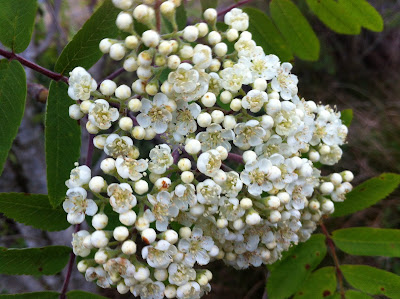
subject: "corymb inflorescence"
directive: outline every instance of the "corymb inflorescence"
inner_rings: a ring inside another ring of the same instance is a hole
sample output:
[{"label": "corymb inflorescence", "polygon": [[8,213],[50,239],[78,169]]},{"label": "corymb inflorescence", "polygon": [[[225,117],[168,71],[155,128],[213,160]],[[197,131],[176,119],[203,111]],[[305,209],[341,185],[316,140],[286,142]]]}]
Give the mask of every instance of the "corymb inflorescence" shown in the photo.
[{"label": "corymb inflorescence", "polygon": [[[322,216],[334,213],[334,202],[343,201],[351,188],[352,173],[348,171],[323,176],[318,168],[322,165],[334,165],[340,160],[348,129],[341,121],[339,112],[331,107],[298,97],[297,76],[291,73],[292,65],[269,53],[265,53],[248,32],[249,16],[240,9],[234,8],[224,16],[225,30],[216,27],[217,13],[215,9],[207,9],[203,16],[205,21],[178,30],[174,15],[181,1],[169,0],[161,3],[153,1],[113,0],[114,5],[122,10],[115,21],[118,28],[127,33],[125,40],[103,39],[99,46],[101,51],[123,64],[131,79],[130,85],[118,85],[111,80],[104,80],[99,86],[87,71],[78,66],[70,74],[68,95],[78,103],[70,107],[70,116],[75,119],[87,118],[86,129],[94,136],[93,145],[107,156],[100,164],[102,174],[95,173],[87,166],[77,166],[71,172],[64,206],[69,223],[78,224],[91,217],[92,232],[82,230],[72,235],[74,253],[82,257],[78,267],[88,281],[94,281],[103,288],[116,287],[120,293],[130,292],[142,298],[198,298],[210,291],[211,272],[204,267],[215,260],[222,260],[228,265],[240,269],[274,263],[291,245],[308,240]],[[170,23],[171,32],[159,31],[156,8],[160,10],[165,21]],[[135,27],[138,22],[149,29],[139,34]]]}]

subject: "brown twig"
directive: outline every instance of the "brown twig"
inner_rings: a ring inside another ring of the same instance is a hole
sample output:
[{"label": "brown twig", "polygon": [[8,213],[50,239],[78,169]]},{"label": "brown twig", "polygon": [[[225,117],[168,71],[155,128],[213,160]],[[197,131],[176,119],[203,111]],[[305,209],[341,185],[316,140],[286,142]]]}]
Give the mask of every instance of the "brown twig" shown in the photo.
[{"label": "brown twig", "polygon": [[64,76],[63,75],[49,70],[43,67],[24,58],[23,57],[12,52],[7,51],[2,49],[0,49],[0,54],[9,60],[14,60],[14,59],[18,61],[23,65],[52,79],[56,81],[62,81],[68,84],[68,78]]},{"label": "brown twig", "polygon": [[160,8],[161,2],[160,0],[156,0],[154,7],[156,19],[156,28],[158,33],[161,33],[161,15]]},{"label": "brown twig", "polygon": [[228,12],[234,8],[244,5],[252,1],[253,0],[242,0],[218,12],[218,16],[223,16]]},{"label": "brown twig", "polygon": [[244,164],[244,161],[242,156],[238,154],[230,153],[228,153],[228,159],[241,164]]},{"label": "brown twig", "polygon": [[102,82],[106,80],[112,80],[114,79],[125,71],[125,69],[124,68],[120,68],[118,69],[99,82],[98,87],[99,87]]},{"label": "brown twig", "polygon": [[336,254],[335,247],[334,243],[330,235],[323,222],[321,221],[320,220],[320,224],[322,231],[326,237],[326,242],[329,249],[332,257],[334,261],[337,276],[339,283],[339,287],[341,298],[341,299],[345,299],[345,292],[343,284],[343,275],[340,266],[338,258]]}]

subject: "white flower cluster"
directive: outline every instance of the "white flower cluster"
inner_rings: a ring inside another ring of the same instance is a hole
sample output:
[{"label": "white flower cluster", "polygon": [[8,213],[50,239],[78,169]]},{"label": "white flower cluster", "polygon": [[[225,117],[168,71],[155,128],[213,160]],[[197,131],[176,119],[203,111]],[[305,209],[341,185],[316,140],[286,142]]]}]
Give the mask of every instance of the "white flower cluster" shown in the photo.
[{"label": "white flower cluster", "polygon": [[[78,269],[85,274],[86,279],[106,288],[114,285],[120,293],[130,292],[142,298],[198,298],[210,291],[211,271],[196,266],[204,266],[217,259],[239,269],[273,263],[292,245],[308,240],[322,216],[334,212],[334,202],[343,201],[351,188],[352,173],[348,171],[322,176],[316,164],[334,165],[340,160],[347,129],[334,109],[298,97],[297,77],[291,73],[292,64],[280,62],[278,56],[264,53],[247,30],[250,17],[237,7],[225,15],[227,30],[222,32],[216,29],[216,10],[208,9],[203,13],[206,22],[188,26],[179,32],[175,22],[175,10],[181,1],[164,0],[159,9],[175,30],[161,35],[155,27],[155,0],[136,5],[133,0],[113,0],[114,5],[123,10],[117,17],[116,24],[120,29],[129,33],[125,40],[103,39],[99,48],[115,60],[124,60],[124,69],[132,74],[133,82],[131,87],[104,80],[96,92],[95,82],[85,70],[78,68],[71,72],[69,95],[78,103],[70,107],[70,116],[76,120],[87,116],[87,129],[94,137],[94,146],[109,156],[101,162],[101,169],[107,176],[93,176],[88,166],[76,166],[66,184],[69,188],[64,205],[70,224],[82,223],[88,214],[95,232],[81,231],[73,235],[73,253],[85,258],[78,263]],[[140,35],[135,31],[133,19],[151,28]],[[144,156],[144,143],[152,145],[150,152]],[[88,200],[88,190],[93,198]]]}]

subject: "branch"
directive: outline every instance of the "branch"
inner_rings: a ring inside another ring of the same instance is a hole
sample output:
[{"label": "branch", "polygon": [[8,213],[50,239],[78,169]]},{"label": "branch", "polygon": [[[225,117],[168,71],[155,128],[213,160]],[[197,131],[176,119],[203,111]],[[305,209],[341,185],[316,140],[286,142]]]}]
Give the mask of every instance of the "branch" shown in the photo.
[{"label": "branch", "polygon": [[341,295],[341,299],[345,299],[345,292],[343,284],[343,275],[341,269],[340,271],[340,266],[339,261],[336,254],[335,247],[334,243],[330,235],[323,222],[321,220],[320,224],[322,231],[326,237],[326,241],[327,245],[328,246],[332,257],[334,261],[337,277],[338,277],[340,294]]},{"label": "branch", "polygon": [[9,60],[14,60],[14,59],[18,61],[23,65],[50,78],[51,79],[57,81],[62,81],[68,84],[68,78],[64,76],[63,75],[49,70],[43,67],[24,58],[23,57],[12,52],[7,51],[2,49],[0,49],[0,54]]},{"label": "branch", "polygon": [[252,1],[253,0],[242,0],[218,12],[217,16],[223,16],[228,12],[234,8],[244,5]]},{"label": "branch", "polygon": [[106,80],[112,80],[114,79],[125,71],[125,69],[124,68],[120,68],[118,69],[99,82],[98,87],[99,87],[102,82]]},{"label": "branch", "polygon": [[[161,2],[160,0],[156,0],[154,7],[156,18],[156,28],[158,33],[161,33],[161,15],[160,8]],[[182,3],[181,5],[183,5]]]},{"label": "branch", "polygon": [[228,159],[241,164],[245,164],[243,160],[243,157],[241,155],[232,153],[228,153]]}]

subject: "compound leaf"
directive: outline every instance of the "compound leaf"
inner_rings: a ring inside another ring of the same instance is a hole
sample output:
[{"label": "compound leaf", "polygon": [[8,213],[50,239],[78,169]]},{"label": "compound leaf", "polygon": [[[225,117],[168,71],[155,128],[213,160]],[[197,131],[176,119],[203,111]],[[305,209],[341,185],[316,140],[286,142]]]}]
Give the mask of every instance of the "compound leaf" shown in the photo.
[{"label": "compound leaf", "polygon": [[325,267],[317,270],[313,272],[296,293],[293,299],[314,299],[323,298],[331,295],[335,292],[336,288],[336,273],[334,267]]}]

